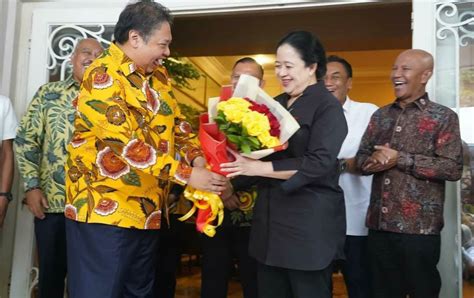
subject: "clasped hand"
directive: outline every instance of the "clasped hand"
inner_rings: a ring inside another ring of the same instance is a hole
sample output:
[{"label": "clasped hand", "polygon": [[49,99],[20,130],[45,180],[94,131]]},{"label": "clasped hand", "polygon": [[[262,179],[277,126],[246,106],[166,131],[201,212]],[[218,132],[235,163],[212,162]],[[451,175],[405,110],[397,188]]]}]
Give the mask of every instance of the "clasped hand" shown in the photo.
[{"label": "clasped hand", "polygon": [[362,166],[362,169],[367,172],[379,172],[387,170],[393,167],[397,164],[398,155],[398,151],[391,148],[387,142],[385,145],[378,145],[374,146],[375,151],[373,153],[365,162]]},{"label": "clasped hand", "polygon": [[216,173],[214,173],[205,168],[201,167],[193,167],[190,178],[188,184],[193,187],[200,190],[204,190],[210,192],[220,195],[226,188],[228,178]]}]

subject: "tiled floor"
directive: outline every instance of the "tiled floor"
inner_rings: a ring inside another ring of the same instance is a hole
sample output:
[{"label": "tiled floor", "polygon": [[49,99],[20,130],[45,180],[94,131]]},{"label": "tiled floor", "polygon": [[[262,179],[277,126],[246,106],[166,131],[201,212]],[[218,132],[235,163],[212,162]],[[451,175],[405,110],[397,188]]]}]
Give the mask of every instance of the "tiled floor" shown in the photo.
[{"label": "tiled floor", "polygon": [[[183,269],[177,281],[177,287],[176,291],[175,298],[200,298],[200,271],[198,267],[192,267],[191,269],[189,268]],[[338,274],[334,274],[333,279],[334,291],[333,298],[347,298],[345,286],[343,280],[342,275]],[[242,291],[239,283],[236,279],[232,279],[229,284],[228,298],[242,298]]]}]

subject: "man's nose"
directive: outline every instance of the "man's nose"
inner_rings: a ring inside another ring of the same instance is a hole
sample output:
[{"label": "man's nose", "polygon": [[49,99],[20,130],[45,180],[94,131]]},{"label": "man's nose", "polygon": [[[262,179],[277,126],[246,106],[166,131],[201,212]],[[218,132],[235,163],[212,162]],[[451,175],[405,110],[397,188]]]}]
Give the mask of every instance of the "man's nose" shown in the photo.
[{"label": "man's nose", "polygon": [[170,55],[170,50],[169,46],[167,46],[164,53],[164,56],[167,57]]}]

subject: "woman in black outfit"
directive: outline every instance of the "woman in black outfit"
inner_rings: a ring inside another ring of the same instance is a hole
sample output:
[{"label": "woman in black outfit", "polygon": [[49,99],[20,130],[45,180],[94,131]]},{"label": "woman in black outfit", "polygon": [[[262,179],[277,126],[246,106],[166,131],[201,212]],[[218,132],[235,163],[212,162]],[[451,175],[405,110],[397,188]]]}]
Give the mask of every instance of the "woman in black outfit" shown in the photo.
[{"label": "woman in black outfit", "polygon": [[[254,210],[249,252],[259,262],[258,273],[259,298],[281,298],[331,297],[332,260],[341,257],[345,236],[345,212],[343,191],[338,184],[339,173],[337,156],[347,132],[347,126],[341,105],[325,87],[323,79],[326,71],[326,61],[325,52],[320,41],[309,32],[297,31],[289,34],[278,43],[276,55],[275,72],[285,92],[275,99],[290,111],[301,127],[290,139],[288,149],[273,154],[263,160],[251,160],[236,154],[236,161],[222,165],[222,169],[230,173],[228,177],[241,176],[232,182],[236,190],[257,183],[259,196]],[[242,176],[254,176],[249,179]]]}]

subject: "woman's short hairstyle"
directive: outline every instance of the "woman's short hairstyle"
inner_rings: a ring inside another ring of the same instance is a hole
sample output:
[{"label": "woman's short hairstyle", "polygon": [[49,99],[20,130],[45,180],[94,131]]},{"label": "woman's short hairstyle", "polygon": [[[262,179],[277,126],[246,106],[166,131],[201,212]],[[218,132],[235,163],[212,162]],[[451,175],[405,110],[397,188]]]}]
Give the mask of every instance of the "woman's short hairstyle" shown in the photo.
[{"label": "woman's short hairstyle", "polygon": [[300,57],[304,62],[307,67],[315,63],[317,64],[316,76],[317,80],[322,80],[326,73],[326,54],[323,45],[317,37],[311,33],[306,31],[294,31],[285,36],[282,40],[278,43],[277,48],[284,44],[287,44],[291,46],[299,53]]},{"label": "woman's short hairstyle", "polygon": [[161,24],[167,22],[171,25],[173,19],[169,10],[162,5],[151,0],[144,0],[131,4],[127,5],[120,15],[114,30],[114,38],[119,44],[123,44],[128,41],[130,30],[137,30],[146,43],[150,37],[153,33],[153,31],[160,28]]}]

